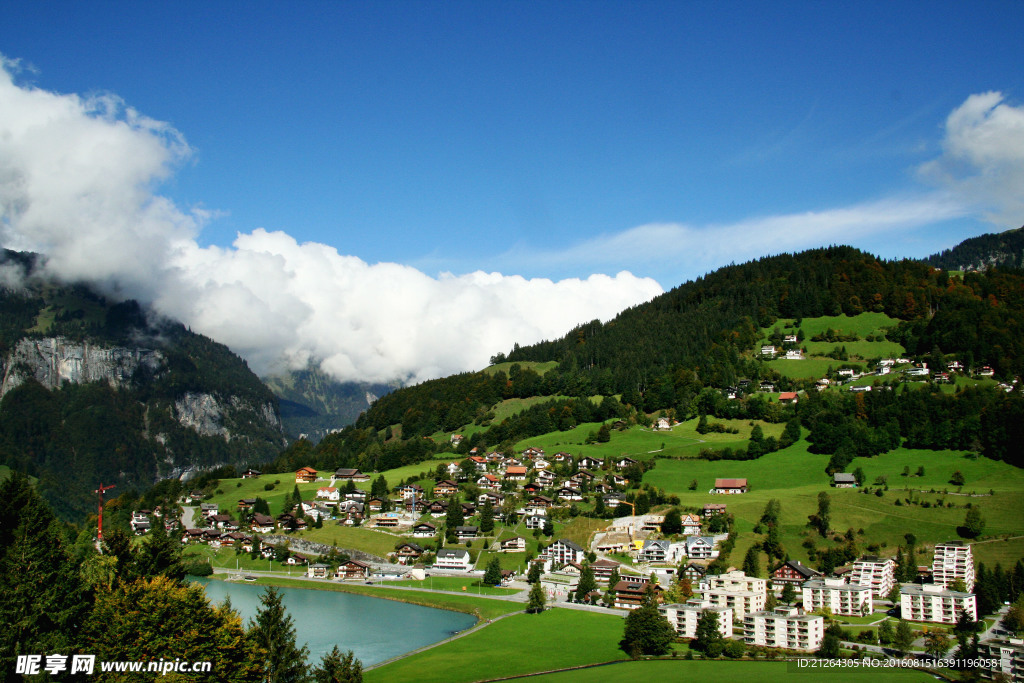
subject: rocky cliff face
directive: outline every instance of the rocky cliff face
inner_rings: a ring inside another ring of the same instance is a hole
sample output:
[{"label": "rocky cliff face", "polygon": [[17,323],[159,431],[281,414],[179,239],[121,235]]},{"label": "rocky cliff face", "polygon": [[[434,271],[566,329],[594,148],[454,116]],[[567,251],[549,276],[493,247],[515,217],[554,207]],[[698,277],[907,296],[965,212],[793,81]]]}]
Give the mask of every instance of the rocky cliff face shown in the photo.
[{"label": "rocky cliff face", "polygon": [[[106,346],[95,342],[70,340],[63,337],[22,338],[7,356],[0,359],[0,398],[32,377],[47,389],[56,389],[66,382],[74,384],[103,381],[120,390],[131,388],[140,368],[149,377],[159,377],[166,369],[166,359],[162,351],[140,347]],[[281,431],[281,422],[272,402],[252,406],[235,396],[224,399],[210,393],[186,392],[174,402],[174,417],[178,423],[204,436],[222,437],[226,442],[232,438],[235,425],[241,420],[258,422],[275,431]]]},{"label": "rocky cliff face", "polygon": [[32,376],[47,389],[55,389],[65,382],[80,383],[106,380],[115,388],[123,388],[129,385],[135,372],[142,366],[155,374],[162,368],[164,359],[160,351],[141,348],[107,347],[84,341],[71,341],[62,337],[24,338],[18,341],[12,352],[0,360],[0,371],[2,378],[0,385],[0,398]]}]

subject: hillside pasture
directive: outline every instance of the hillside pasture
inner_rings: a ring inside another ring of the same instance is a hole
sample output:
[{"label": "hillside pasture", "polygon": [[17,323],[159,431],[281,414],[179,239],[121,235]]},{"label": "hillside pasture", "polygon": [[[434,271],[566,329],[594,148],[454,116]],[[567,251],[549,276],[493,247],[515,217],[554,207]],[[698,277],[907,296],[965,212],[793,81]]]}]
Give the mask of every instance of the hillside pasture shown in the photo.
[{"label": "hillside pasture", "polygon": [[[752,533],[768,500],[776,497],[782,504],[780,523],[781,540],[791,557],[811,564],[803,541],[812,540],[820,549],[834,543],[808,530],[808,516],[816,513],[818,493],[827,492],[831,498],[832,529],[841,533],[849,528],[865,531],[855,537],[862,552],[869,545],[878,545],[881,555],[892,554],[908,532],[916,534],[919,546],[957,538],[957,527],[963,523],[967,503],[980,508],[986,521],[985,536],[1024,535],[1024,473],[1004,463],[983,459],[969,459],[962,452],[901,449],[872,458],[856,459],[846,471],[863,468],[869,487],[877,477],[886,477],[889,488],[881,497],[854,489],[833,489],[824,470],[830,456],[807,453],[807,443],[802,441],[786,449],[752,461],[658,460],[654,469],[645,473],[644,481],[678,495],[682,506],[697,509],[708,503],[725,503],[736,520],[738,539],[729,561],[738,567],[747,549],[763,537]],[[751,489],[746,495],[709,495],[715,478],[747,478]],[[978,496],[958,495],[948,480],[954,470],[961,470],[967,481],[961,493],[977,492]],[[1014,546],[999,548],[993,543],[992,554],[1011,561]],[[905,466],[913,473],[922,465],[926,468],[924,477],[901,477]],[[698,483],[697,491],[688,491],[689,483],[695,479]]]}]

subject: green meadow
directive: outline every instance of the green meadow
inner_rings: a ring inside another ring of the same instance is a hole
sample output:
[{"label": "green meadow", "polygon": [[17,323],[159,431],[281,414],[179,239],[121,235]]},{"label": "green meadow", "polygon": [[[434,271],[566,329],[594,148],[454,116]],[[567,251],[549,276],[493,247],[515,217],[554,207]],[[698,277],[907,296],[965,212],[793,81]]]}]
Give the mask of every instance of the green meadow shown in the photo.
[{"label": "green meadow", "polygon": [[733,683],[737,681],[756,680],[760,683],[778,683],[803,680],[810,681],[827,680],[837,683],[859,683],[866,680],[885,682],[889,681],[910,682],[936,680],[924,671],[884,669],[848,669],[840,668],[799,670],[795,664],[771,661],[734,661],[726,660],[708,661],[670,660],[626,661],[609,665],[530,677],[530,681],[540,683],[624,683],[698,680],[704,683]]},{"label": "green meadow", "polygon": [[459,683],[528,674],[534,672],[625,659],[626,655],[617,646],[622,637],[623,621],[621,616],[555,608],[536,615],[515,614],[462,637],[364,673],[366,683],[413,680],[423,683]]}]

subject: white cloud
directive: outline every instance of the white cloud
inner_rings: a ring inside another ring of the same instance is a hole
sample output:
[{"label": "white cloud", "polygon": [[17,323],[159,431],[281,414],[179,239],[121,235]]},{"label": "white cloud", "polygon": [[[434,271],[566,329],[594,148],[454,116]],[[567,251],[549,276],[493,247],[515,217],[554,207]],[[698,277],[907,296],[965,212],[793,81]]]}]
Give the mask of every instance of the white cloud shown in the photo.
[{"label": "white cloud", "polygon": [[[834,244],[851,244],[876,236],[887,236],[965,215],[967,211],[961,203],[943,192],[924,196],[895,198],[829,210],[755,218],[734,223],[698,226],[676,223],[664,223],[641,225],[617,234],[599,236],[562,251],[530,254],[532,262],[554,267],[563,264],[583,264],[591,268],[601,268],[616,263],[629,263],[632,268],[653,272],[664,272],[669,268],[688,277],[710,271],[732,262],[740,262],[768,255]],[[523,254],[508,254],[506,260],[523,258]]]},{"label": "white cloud", "polygon": [[988,92],[971,96],[946,118],[942,155],[920,167],[919,172],[923,178],[946,188],[963,202],[980,210],[985,219],[1003,229],[1019,227],[1024,223],[1024,106],[1015,107],[1005,103],[1003,93]]},{"label": "white cloud", "polygon": [[311,359],[323,360],[323,368],[341,380],[419,380],[482,367],[495,351],[560,335],[581,321],[609,318],[622,309],[649,299],[663,291],[654,280],[623,273],[557,281],[479,272],[431,277],[411,267],[392,263],[370,264],[319,243],[300,244],[287,234],[259,229],[239,235],[231,247],[200,247],[196,240],[208,214],[184,210],[155,191],[192,152],[182,136],[168,125],[140,115],[113,96],[78,97],[20,86],[12,78],[13,65],[0,59],[0,238],[7,247],[47,253],[51,270],[67,279],[91,279],[153,304],[156,309],[227,345],[248,359],[256,371],[303,367]]}]

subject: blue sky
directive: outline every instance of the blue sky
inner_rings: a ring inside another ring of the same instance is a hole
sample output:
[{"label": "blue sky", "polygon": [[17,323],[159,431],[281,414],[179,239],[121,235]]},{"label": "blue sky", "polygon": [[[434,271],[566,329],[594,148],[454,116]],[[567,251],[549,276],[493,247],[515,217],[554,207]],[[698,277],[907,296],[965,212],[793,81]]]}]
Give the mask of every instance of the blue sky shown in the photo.
[{"label": "blue sky", "polygon": [[168,125],[183,146],[143,182],[184,214],[211,211],[191,229],[198,248],[233,251],[237,235],[281,231],[298,242],[328,245],[367,264],[385,263],[411,267],[436,282],[441,272],[462,276],[478,270],[556,280],[627,271],[667,289],[726,263],[832,243],[850,243],[886,257],[927,255],[971,236],[1024,225],[1020,187],[1024,65],[1020,52],[1024,7],[1018,2],[680,2],[427,2],[5,3],[0,47],[17,87],[85,98],[110,93],[126,107]]}]

